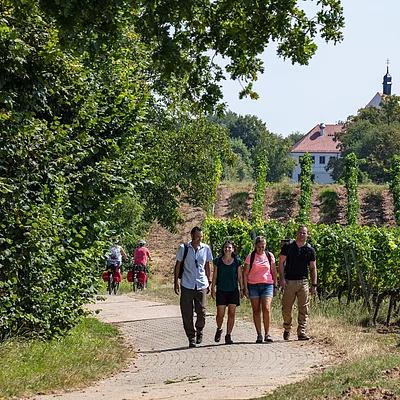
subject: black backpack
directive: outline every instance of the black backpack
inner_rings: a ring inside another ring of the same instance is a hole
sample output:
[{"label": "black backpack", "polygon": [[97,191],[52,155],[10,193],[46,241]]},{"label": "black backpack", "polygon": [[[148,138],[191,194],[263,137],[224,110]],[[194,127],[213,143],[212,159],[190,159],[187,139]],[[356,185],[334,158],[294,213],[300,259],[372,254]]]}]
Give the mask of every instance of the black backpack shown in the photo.
[{"label": "black backpack", "polygon": [[[251,271],[253,264],[256,252],[254,249],[251,254],[250,261],[250,268],[249,272]],[[270,265],[271,267],[271,256],[269,252],[267,251],[265,251],[265,253],[267,256]]]},{"label": "black backpack", "polygon": [[188,249],[187,243],[186,245],[184,242],[184,251],[183,258],[181,262],[180,267],[178,278],[181,279],[182,279],[184,267],[184,262],[187,255]]}]

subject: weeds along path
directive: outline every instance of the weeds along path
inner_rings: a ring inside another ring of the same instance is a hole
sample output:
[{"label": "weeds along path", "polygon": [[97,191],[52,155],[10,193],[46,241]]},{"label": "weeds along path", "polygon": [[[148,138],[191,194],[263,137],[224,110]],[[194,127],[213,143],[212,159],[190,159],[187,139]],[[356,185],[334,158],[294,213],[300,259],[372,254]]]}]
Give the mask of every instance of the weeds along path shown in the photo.
[{"label": "weeds along path", "polygon": [[323,351],[313,342],[283,341],[280,331],[271,331],[276,340],[272,343],[256,344],[254,327],[252,323],[237,321],[232,335],[234,345],[214,343],[215,317],[210,314],[207,318],[203,343],[195,348],[189,348],[182,324],[179,307],[120,295],[122,296],[108,296],[106,301],[92,306],[91,310],[102,309],[97,318],[103,321],[118,326],[122,331],[128,343],[137,351],[137,355],[123,371],[82,390],[67,393],[35,396],[36,400],[60,399],[65,400],[93,400],[182,399],[200,400],[211,399],[247,399],[262,396],[281,385],[293,383],[304,378],[324,364]]}]

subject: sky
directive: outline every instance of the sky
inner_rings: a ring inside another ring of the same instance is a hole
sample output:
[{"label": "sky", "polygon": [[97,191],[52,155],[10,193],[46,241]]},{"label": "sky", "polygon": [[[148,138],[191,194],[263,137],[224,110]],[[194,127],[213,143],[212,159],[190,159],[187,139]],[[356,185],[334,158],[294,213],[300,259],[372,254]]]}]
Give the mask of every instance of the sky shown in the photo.
[{"label": "sky", "polygon": [[345,20],[344,40],[336,45],[319,40],[317,53],[310,61],[308,66],[293,65],[289,59],[285,61],[276,55],[276,48],[268,48],[262,56],[264,63],[265,71],[254,84],[254,89],[261,97],[257,100],[245,99],[239,100],[238,95],[241,89],[240,83],[233,81],[225,81],[223,85],[224,98],[229,110],[241,115],[255,115],[265,123],[269,131],[284,136],[297,132],[306,134],[318,123],[332,124],[346,120],[349,115],[354,115],[372,99],[377,92],[382,92],[383,88],[382,84],[389,58],[389,71],[392,78],[392,94],[400,94],[400,0],[342,0]]}]

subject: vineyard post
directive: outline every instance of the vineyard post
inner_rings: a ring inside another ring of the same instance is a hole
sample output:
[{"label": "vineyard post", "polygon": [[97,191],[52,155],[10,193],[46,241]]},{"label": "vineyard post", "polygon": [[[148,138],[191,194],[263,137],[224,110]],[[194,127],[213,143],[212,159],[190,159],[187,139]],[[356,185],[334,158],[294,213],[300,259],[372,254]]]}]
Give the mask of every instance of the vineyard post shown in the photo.
[{"label": "vineyard post", "polygon": [[361,286],[365,301],[365,303],[369,313],[371,313],[371,308],[369,298],[369,292],[367,288],[360,268],[357,260],[355,252],[353,248],[350,248],[350,249],[355,267],[358,275]]},{"label": "vineyard post", "polygon": [[344,256],[346,269],[348,285],[347,306],[348,305],[350,304],[351,294],[352,285],[351,280],[351,274],[349,262],[348,258],[348,254],[346,250],[344,250]]}]

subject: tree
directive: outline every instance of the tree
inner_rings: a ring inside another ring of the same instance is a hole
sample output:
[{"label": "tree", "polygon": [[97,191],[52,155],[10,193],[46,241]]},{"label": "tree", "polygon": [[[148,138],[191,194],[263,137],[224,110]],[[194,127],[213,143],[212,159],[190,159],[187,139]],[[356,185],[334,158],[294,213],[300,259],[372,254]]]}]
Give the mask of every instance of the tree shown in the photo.
[{"label": "tree", "polygon": [[229,138],[228,141],[232,150],[236,157],[233,166],[227,162],[223,164],[223,172],[222,179],[229,180],[237,180],[241,181],[248,180],[246,181],[252,180],[254,172],[252,165],[251,153],[240,138]]},{"label": "tree", "polygon": [[[279,182],[283,177],[287,176],[288,172],[293,170],[295,166],[295,161],[293,157],[288,156],[292,147],[291,140],[269,132],[265,125],[258,117],[249,115],[241,116],[229,111],[225,116],[221,117],[213,116],[210,120],[229,129],[230,137],[241,141],[247,148],[251,158],[246,157],[242,154],[242,160],[247,164],[248,169],[252,169],[254,164],[260,155],[262,157],[267,156],[269,164],[267,180],[271,182]],[[238,153],[233,149],[236,155]]]},{"label": "tree", "polygon": [[259,56],[271,41],[278,42],[277,55],[300,65],[306,65],[318,49],[314,39],[319,36],[326,41],[340,42],[343,37],[341,30],[344,26],[343,11],[340,0],[322,0],[317,3],[317,10],[315,14],[305,12],[302,8],[303,4],[284,0],[256,2],[246,2],[226,0],[200,2],[196,0],[172,2],[162,1],[156,3],[146,0],[134,2],[95,0],[91,1],[71,0],[59,4],[49,0],[42,0],[40,4],[44,11],[54,17],[61,28],[61,38],[70,44],[72,38],[79,47],[99,49],[102,43],[111,41],[119,34],[121,27],[131,25],[140,36],[144,44],[152,49],[152,61],[155,73],[154,78],[164,80],[173,77],[179,82],[183,82],[186,97],[197,102],[206,107],[223,98],[219,82],[224,79],[223,70],[216,63],[208,51],[221,56],[228,61],[225,68],[231,79],[238,79],[246,83],[241,96],[249,95],[256,98],[251,82],[257,79],[257,75],[265,70]]},{"label": "tree", "polygon": [[305,135],[298,131],[295,132],[287,136],[287,139],[289,139],[293,147],[301,138],[305,137],[303,136]]}]

